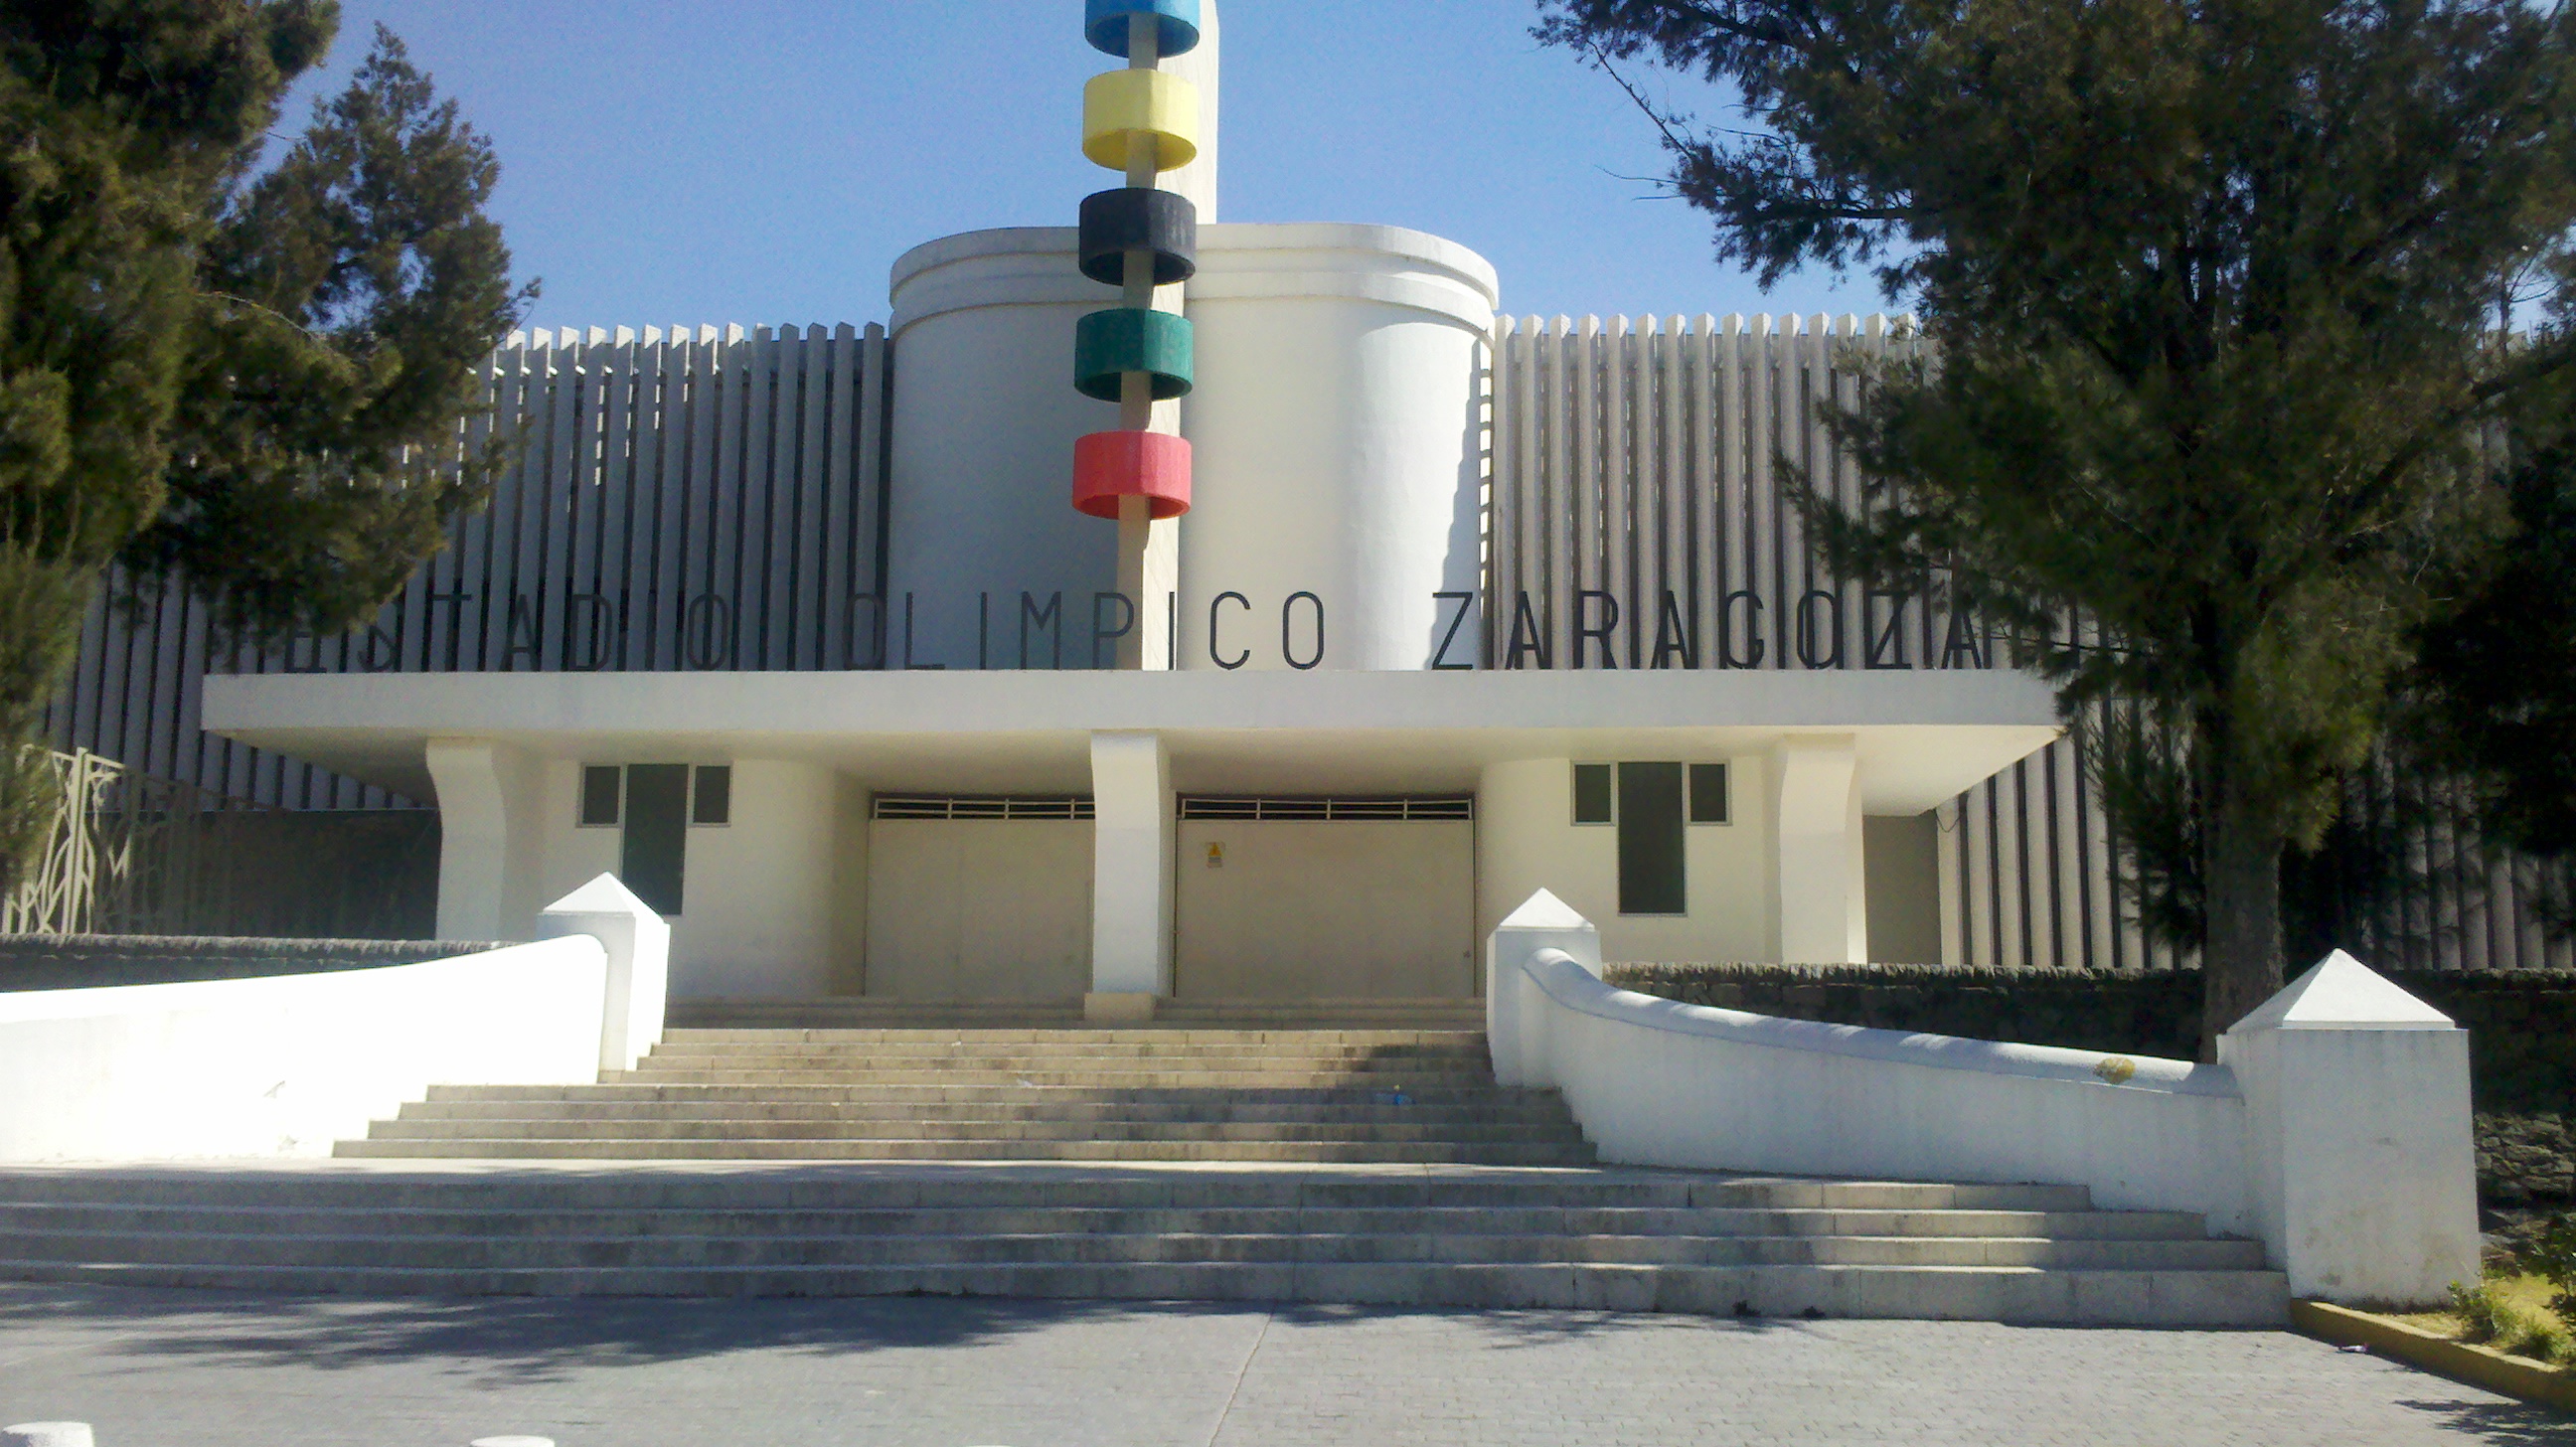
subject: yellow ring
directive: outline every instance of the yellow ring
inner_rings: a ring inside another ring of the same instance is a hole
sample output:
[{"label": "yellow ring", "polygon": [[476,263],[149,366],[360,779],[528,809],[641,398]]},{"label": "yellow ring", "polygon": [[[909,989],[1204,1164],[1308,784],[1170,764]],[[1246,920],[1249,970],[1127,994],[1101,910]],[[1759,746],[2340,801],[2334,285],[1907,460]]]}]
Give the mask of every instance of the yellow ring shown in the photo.
[{"label": "yellow ring", "polygon": [[1196,157],[1200,101],[1195,86],[1177,76],[1154,70],[1130,69],[1101,73],[1086,83],[1084,98],[1083,150],[1086,157],[1107,170],[1126,170],[1132,137],[1140,132],[1154,138],[1156,171],[1168,171],[1187,165]]}]

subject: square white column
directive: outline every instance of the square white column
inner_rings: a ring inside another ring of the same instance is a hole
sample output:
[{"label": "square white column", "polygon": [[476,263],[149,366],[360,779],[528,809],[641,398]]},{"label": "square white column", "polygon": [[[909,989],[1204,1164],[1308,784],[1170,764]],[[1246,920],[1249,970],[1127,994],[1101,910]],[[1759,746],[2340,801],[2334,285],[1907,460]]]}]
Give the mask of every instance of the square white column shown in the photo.
[{"label": "square white column", "polygon": [[1152,999],[1170,992],[1173,914],[1174,804],[1166,752],[1160,735],[1149,731],[1104,731],[1091,735],[1095,831],[1092,926],[1092,995],[1087,1012],[1095,1016],[1149,1015]]},{"label": "square white column", "polygon": [[2338,949],[2227,1031],[2219,1040],[2219,1061],[2234,1071],[2245,1100],[2247,1159],[2256,1223],[2271,1265],[2287,1274],[2291,1296],[2419,1309],[2444,1302],[2450,1283],[2476,1281],[2480,1260],[2468,1035],[2450,1019]]},{"label": "square white column", "polygon": [[1772,768],[1776,864],[1771,931],[1781,962],[1807,964],[1859,963],[1867,957],[1867,919],[1860,792],[1853,738],[1844,736],[1790,736],[1773,747]]}]

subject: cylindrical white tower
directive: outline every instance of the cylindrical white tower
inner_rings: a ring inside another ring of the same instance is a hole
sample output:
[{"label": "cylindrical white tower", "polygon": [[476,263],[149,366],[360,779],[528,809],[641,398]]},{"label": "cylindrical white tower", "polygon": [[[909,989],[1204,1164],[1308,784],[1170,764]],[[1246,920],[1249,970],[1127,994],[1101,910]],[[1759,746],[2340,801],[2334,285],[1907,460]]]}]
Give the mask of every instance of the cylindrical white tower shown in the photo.
[{"label": "cylindrical white tower", "polygon": [[1067,499],[1074,439],[1119,425],[1119,405],[1087,397],[1073,389],[1075,325],[1082,315],[1118,299],[1118,290],[1086,279],[1075,265],[1076,230],[1063,227],[988,230],[941,238],[907,252],[893,267],[891,332],[894,352],[888,523],[887,667],[1019,667],[1025,633],[1029,667],[1091,667],[1094,595],[1116,590],[1117,526],[1076,512]]},{"label": "cylindrical white tower", "polygon": [[[1198,387],[1175,407],[1195,455],[1193,509],[1180,519],[1178,667],[1417,669],[1429,666],[1447,634],[1449,662],[1476,657],[1474,618],[1448,634],[1458,603],[1434,597],[1478,587],[1479,380],[1496,298],[1493,269],[1472,251],[1424,233],[1379,226],[1230,224],[1203,228],[1187,309],[1196,329]],[[1070,387],[1076,322],[1118,296],[1078,272],[1073,227],[966,232],[913,249],[894,268],[888,666],[1003,667],[1033,666],[1091,667],[1116,655],[1094,632],[1120,624],[1118,605],[1094,600],[1116,590],[1116,528],[1069,506],[1066,481],[1075,438],[1117,426],[1118,409]]]},{"label": "cylindrical white tower", "polygon": [[1205,226],[1188,308],[1197,330],[1198,387],[1183,412],[1183,430],[1195,450],[1195,502],[1180,531],[1180,666],[1408,670],[1446,663],[1472,663],[1478,652],[1472,599],[1438,599],[1439,592],[1474,594],[1479,582],[1480,380],[1497,298],[1494,269],[1467,247],[1404,228],[1343,224]]}]

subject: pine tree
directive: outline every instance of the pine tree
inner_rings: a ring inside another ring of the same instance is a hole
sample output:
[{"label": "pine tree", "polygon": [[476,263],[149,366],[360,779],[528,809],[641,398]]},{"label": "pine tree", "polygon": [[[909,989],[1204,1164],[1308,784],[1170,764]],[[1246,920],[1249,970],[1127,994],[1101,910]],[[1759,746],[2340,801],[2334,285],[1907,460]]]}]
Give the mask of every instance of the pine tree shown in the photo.
[{"label": "pine tree", "polygon": [[[2458,600],[2426,621],[2403,721],[2410,751],[2471,784],[2473,830],[2487,843],[2546,858],[2576,859],[2576,368],[2535,387],[2507,410],[2501,429],[2506,459],[2500,478],[2511,528],[2474,578],[2449,591]],[[2576,928],[2576,920],[2558,919],[2557,928]]]},{"label": "pine tree", "polygon": [[489,458],[459,455],[457,421],[475,402],[470,369],[506,332],[525,293],[510,292],[507,253],[484,209],[498,171],[486,142],[458,120],[380,28],[372,57],[274,170],[255,171],[286,89],[328,51],[339,17],[332,0],[0,0],[0,761],[0,873],[9,873],[52,821],[55,803],[36,734],[96,594],[116,568],[130,581],[177,576],[210,601],[221,624],[245,636],[345,627],[372,613],[438,543],[443,519],[479,497]]},{"label": "pine tree", "polygon": [[2420,626],[2443,602],[2429,584],[2504,529],[2472,442],[2482,423],[2569,360],[2565,344],[2501,346],[2488,311],[2507,275],[2564,247],[2576,210],[2571,13],[2512,0],[1964,0],[1543,0],[1539,35],[1608,66],[1643,54],[1732,88],[1752,124],[1719,130],[1660,113],[1680,195],[1715,218],[1719,255],[1774,279],[1794,265],[1872,266],[1882,287],[1920,310],[1929,359],[1883,370],[1840,432],[1874,480],[1868,514],[1815,517],[1838,563],[1889,580],[1934,576],[2017,636],[2022,657],[2056,680],[2068,716],[2120,699],[2153,726],[2093,740],[2144,796],[2181,800],[2197,824],[2205,1046],[2282,982],[2280,861],[2332,818],[2339,775],[2367,754]]}]

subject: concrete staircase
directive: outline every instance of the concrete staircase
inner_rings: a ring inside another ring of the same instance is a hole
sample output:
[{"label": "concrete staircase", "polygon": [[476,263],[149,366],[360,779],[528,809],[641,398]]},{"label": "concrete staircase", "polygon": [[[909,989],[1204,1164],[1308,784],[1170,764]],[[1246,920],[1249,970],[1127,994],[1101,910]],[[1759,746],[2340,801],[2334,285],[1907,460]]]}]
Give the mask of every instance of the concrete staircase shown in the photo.
[{"label": "concrete staircase", "polygon": [[1781,1316],[1872,1316],[2096,1324],[2275,1326],[2286,1319],[2286,1289],[2251,1242],[2209,1240],[2188,1214],[2095,1211],[2080,1188],[1766,1180],[1619,1170],[991,1166],[375,1170],[327,1166],[311,1171],[0,1171],[0,1276],[31,1280],[312,1292],[568,1295],[854,1295],[902,1293],[1590,1308]]},{"label": "concrete staircase", "polygon": [[840,1027],[675,1029],[639,1068],[582,1087],[440,1087],[323,1162],[236,1168],[0,1169],[0,1279],[351,1293],[686,1295],[977,1294],[1980,1319],[2028,1323],[2274,1326],[2286,1320],[2287,1289],[2253,1242],[2210,1239],[2197,1216],[2095,1209],[2082,1187],[1786,1180],[1600,1167],[1555,1094],[1498,1089],[1479,1033],[1413,1029],[1235,1028]]},{"label": "concrete staircase", "polygon": [[1176,1161],[1588,1165],[1594,1156],[1556,1094],[1497,1087],[1480,1033],[1381,1029],[676,1029],[632,1072],[608,1072],[598,1085],[566,1087],[441,1087],[335,1152],[343,1158]]},{"label": "concrete staircase", "polygon": [[[1060,1029],[1084,1026],[1082,1001],[1078,998],[1013,1001],[965,1000],[902,1000],[874,997],[842,997],[818,1001],[690,999],[672,1001],[667,1022],[676,1028],[861,1029]],[[1480,1031],[1484,1028],[1484,1001],[1474,998],[1326,998],[1281,1000],[1239,999],[1163,999],[1152,1019],[1119,1028],[1293,1030],[1364,1028],[1403,1030]]]}]

